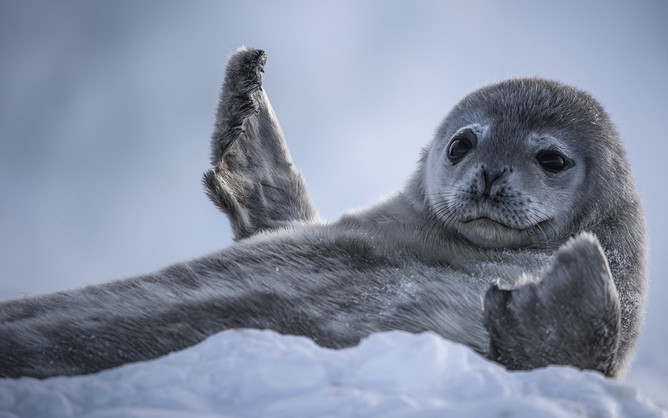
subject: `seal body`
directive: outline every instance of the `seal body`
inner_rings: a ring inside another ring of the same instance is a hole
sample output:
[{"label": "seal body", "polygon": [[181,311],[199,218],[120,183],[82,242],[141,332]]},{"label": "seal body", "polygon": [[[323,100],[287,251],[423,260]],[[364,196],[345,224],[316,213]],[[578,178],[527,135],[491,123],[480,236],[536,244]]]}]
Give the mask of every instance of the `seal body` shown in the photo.
[{"label": "seal body", "polygon": [[216,253],[150,274],[73,291],[9,301],[0,304],[0,376],[46,376],[89,373],[129,362],[149,359],[192,345],[221,330],[246,326],[308,336],[322,346],[340,348],[354,345],[370,333],[398,329],[413,332],[431,331],[468,346],[511,369],[524,369],[564,363],[618,377],[626,368],[641,325],[646,282],[644,221],[642,209],[620,141],[603,108],[587,93],[549,80],[514,79],[481,88],[463,99],[444,120],[404,189],[367,209],[346,214],[333,224],[321,221],[312,205],[302,176],[295,170],[275,116],[261,84],[266,55],[261,51],[242,47],[229,60],[212,142],[212,169],[203,176],[208,195],[230,218],[237,243]]}]

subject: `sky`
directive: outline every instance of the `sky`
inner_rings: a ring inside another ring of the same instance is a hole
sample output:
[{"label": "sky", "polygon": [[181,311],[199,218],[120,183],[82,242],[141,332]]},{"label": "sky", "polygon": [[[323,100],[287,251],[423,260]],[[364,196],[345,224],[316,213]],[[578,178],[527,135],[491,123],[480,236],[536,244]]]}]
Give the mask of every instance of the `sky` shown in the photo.
[{"label": "sky", "polygon": [[232,242],[228,220],[205,198],[200,177],[209,167],[209,140],[226,58],[242,44],[264,49],[269,55],[263,82],[284,131],[295,165],[303,172],[320,215],[332,221],[346,210],[365,206],[402,187],[414,168],[420,152],[446,113],[466,94],[484,84],[515,76],[538,76],[556,79],[588,91],[605,106],[622,137],[646,209],[650,235],[650,294],[646,326],[629,379],[655,396],[668,386],[668,329],[665,325],[668,263],[664,256],[668,242],[664,177],[661,173],[668,150],[668,135],[662,125],[668,111],[668,4],[664,1],[441,1],[293,1],[277,2],[243,1],[36,1],[4,0],[0,8],[0,298],[62,290],[142,274],[222,248]]}]

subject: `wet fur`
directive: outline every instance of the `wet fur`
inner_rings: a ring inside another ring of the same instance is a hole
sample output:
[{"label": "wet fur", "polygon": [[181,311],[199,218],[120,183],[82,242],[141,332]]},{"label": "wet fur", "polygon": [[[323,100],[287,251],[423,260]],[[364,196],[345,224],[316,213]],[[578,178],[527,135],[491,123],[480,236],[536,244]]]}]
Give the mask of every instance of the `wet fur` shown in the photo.
[{"label": "wet fur", "polygon": [[[373,332],[398,329],[414,332],[431,331],[468,346],[511,369],[525,369],[554,364],[567,364],[617,377],[625,370],[640,330],[646,284],[644,223],[642,210],[617,134],[600,106],[588,94],[554,82],[534,79],[511,80],[473,92],[448,115],[427,151],[437,149],[443,139],[484,111],[521,124],[555,127],[566,131],[575,124],[582,134],[578,147],[587,157],[587,178],[566,220],[532,233],[528,245],[493,247],[474,244],[450,226],[451,218],[436,211],[426,192],[428,151],[404,190],[367,209],[345,215],[330,225],[321,222],[310,201],[303,179],[293,166],[276,119],[262,86],[261,76],[266,56],[262,51],[242,47],[229,60],[212,143],[212,168],[203,179],[212,201],[229,216],[237,242],[228,248],[192,261],[176,264],[156,273],[71,291],[7,301],[0,304],[0,377],[48,376],[90,373],[134,361],[149,359],[193,345],[219,330],[241,327],[266,328],[289,334],[306,335],[325,347],[349,347]],[[504,124],[500,132],[518,128]]]}]

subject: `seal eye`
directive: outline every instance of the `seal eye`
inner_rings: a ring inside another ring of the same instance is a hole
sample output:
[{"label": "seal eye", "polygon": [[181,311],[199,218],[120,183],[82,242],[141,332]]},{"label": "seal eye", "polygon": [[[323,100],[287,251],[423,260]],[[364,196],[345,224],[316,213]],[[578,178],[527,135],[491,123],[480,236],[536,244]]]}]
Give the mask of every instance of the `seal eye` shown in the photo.
[{"label": "seal eye", "polygon": [[539,163],[545,170],[553,173],[557,173],[569,168],[570,164],[568,159],[562,154],[556,151],[552,150],[546,150],[541,152],[537,155],[537,159]]},{"label": "seal eye", "polygon": [[454,165],[458,162],[473,148],[477,138],[474,132],[470,129],[466,129],[453,137],[447,149],[447,157]]}]

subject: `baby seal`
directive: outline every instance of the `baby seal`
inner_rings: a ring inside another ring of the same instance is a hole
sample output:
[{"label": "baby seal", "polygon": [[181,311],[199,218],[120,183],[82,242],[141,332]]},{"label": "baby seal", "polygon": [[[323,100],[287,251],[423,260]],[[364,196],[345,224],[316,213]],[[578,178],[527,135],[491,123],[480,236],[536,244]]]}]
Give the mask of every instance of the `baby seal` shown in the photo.
[{"label": "baby seal", "polygon": [[130,362],[151,359],[195,344],[213,333],[230,328],[249,327],[307,336],[322,346],[340,348],[354,345],[370,333],[391,330],[430,331],[467,346],[510,369],[527,369],[560,363],[619,377],[627,366],[642,323],[646,285],[646,243],[643,211],[620,140],[605,111],[589,94],[557,82],[538,79],[512,79],[481,88],[464,98],[445,118],[418,162],[417,170],[402,191],[366,209],[349,213],[331,224],[321,221],[312,205],[302,176],[295,170],[274,113],[261,84],[266,55],[261,51],[242,47],[229,59],[212,142],[212,168],[204,177],[208,195],[230,218],[237,242],[216,253],[165,268],[159,272],[72,291],[6,301],[0,304],[0,377],[86,374]]}]

